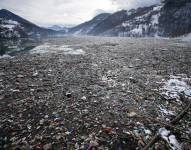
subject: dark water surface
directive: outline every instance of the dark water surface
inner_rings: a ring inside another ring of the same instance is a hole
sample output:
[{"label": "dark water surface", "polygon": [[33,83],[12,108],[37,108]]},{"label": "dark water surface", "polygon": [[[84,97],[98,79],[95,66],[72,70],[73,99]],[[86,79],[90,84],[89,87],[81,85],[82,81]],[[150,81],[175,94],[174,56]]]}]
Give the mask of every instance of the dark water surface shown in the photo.
[{"label": "dark water surface", "polygon": [[1,40],[0,43],[0,56],[7,54],[7,55],[14,56],[19,53],[22,52],[27,52],[32,49],[39,45],[40,45],[41,41],[42,40],[36,39],[22,39],[18,40]]}]

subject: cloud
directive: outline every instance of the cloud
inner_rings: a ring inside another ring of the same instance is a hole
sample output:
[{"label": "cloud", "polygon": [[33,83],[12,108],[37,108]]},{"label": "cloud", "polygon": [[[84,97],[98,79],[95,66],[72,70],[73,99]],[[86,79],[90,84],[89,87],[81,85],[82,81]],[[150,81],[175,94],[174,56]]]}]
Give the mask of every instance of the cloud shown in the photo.
[{"label": "cloud", "polygon": [[109,13],[106,11],[101,9],[97,9],[96,11],[95,9],[94,16],[96,16],[103,13]]},{"label": "cloud", "polygon": [[151,5],[158,2],[160,0],[95,0],[89,1],[91,0],[0,0],[0,7],[11,11],[29,20],[30,21],[42,26],[47,26],[57,24],[78,24],[83,22],[89,20],[94,17],[94,16],[103,12],[114,12],[120,9],[127,9],[136,7],[143,6]]},{"label": "cloud", "polygon": [[129,9],[141,7],[149,6],[160,3],[161,0],[111,0],[114,6],[115,4],[118,8],[119,9]]}]

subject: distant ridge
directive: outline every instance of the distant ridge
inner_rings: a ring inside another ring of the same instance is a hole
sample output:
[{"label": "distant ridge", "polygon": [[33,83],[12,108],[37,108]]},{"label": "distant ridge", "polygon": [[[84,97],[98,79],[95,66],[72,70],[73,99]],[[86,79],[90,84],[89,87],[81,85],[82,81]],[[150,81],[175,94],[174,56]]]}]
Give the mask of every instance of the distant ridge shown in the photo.
[{"label": "distant ridge", "polygon": [[70,28],[68,33],[71,34],[78,35],[82,35],[86,34],[85,35],[90,33],[93,28],[95,28],[96,24],[97,25],[104,20],[109,16],[112,14],[107,13],[103,13],[101,14],[100,14],[95,17],[91,20],[76,26],[72,28]]}]

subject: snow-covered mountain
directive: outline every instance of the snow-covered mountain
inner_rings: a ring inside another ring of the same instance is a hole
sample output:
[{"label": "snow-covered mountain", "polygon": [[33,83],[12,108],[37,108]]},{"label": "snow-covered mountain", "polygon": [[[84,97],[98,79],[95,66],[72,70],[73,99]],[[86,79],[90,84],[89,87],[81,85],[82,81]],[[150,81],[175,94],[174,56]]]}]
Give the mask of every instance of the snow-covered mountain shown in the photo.
[{"label": "snow-covered mountain", "polygon": [[48,29],[43,28],[36,25],[13,13],[7,10],[3,9],[1,10],[0,11],[0,38],[4,38],[8,39],[13,38],[18,38],[35,37],[43,37],[51,35],[55,35],[56,33],[55,31]]},{"label": "snow-covered mountain", "polygon": [[58,25],[54,25],[50,27],[47,28],[55,31],[63,31],[68,32],[69,28],[62,26]]},{"label": "snow-covered mountain", "polygon": [[[154,33],[156,29],[155,29],[158,23],[158,20],[159,10],[158,6],[149,6],[151,7],[147,7],[136,9],[138,10],[133,9],[128,11],[124,10],[117,12],[111,15],[106,19],[95,27],[90,33],[90,34],[95,35],[117,36],[144,36],[152,34],[156,34]],[[152,29],[152,33],[151,31]]]},{"label": "snow-covered mountain", "polygon": [[175,37],[186,34],[191,32],[191,0],[164,0],[162,4],[158,5],[154,5],[149,7],[137,8],[139,9],[123,10],[112,14],[108,14],[99,21],[95,21],[96,17],[89,21],[71,29],[70,33],[75,34],[87,35],[104,36],[117,36],[140,37],[154,37],[158,36],[167,37]]},{"label": "snow-covered mountain", "polygon": [[104,14],[99,14],[99,15],[95,17],[91,20],[87,22],[81,24],[69,29],[68,35],[69,34],[80,35],[84,35],[85,33],[85,35],[90,33],[90,31],[92,31],[95,27],[97,25],[107,18],[107,17],[111,15],[108,13],[102,13]]},{"label": "snow-covered mountain", "polygon": [[153,6],[147,7],[136,9],[138,10],[131,10],[126,12],[127,18],[127,19],[120,24],[116,26],[111,30],[108,30],[103,33],[103,35],[107,35],[122,36],[127,36],[140,37],[151,36],[151,37],[160,35],[159,34],[159,19],[162,6],[160,5],[157,5]]},{"label": "snow-covered mountain", "polygon": [[48,29],[55,30],[55,31],[59,31],[63,29],[61,26],[57,25],[53,25],[53,26],[48,27]]},{"label": "snow-covered mountain", "polygon": [[43,28],[36,25],[14,14],[9,11],[4,9],[0,10],[0,38],[10,38],[29,37],[33,37],[58,36],[65,34],[66,35],[83,35],[106,36],[117,36],[140,37],[155,37],[159,36],[164,37],[176,37],[191,33],[191,0],[163,0],[162,4],[139,8],[138,9],[124,10],[119,11],[112,14],[106,13],[100,14],[91,20],[71,28],[63,28],[59,26],[54,26],[49,29]]}]

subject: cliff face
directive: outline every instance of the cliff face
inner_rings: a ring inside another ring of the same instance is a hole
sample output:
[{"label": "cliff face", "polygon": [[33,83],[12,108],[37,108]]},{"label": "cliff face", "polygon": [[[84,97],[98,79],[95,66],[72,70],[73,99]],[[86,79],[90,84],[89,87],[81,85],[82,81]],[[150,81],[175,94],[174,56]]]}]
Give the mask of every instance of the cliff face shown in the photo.
[{"label": "cliff face", "polygon": [[174,37],[189,33],[191,32],[191,2],[186,1],[188,0],[184,0],[177,2],[176,0],[172,2],[171,0],[168,0],[165,4],[163,8],[161,10],[161,14],[159,19],[160,25],[159,24],[161,36]]}]

